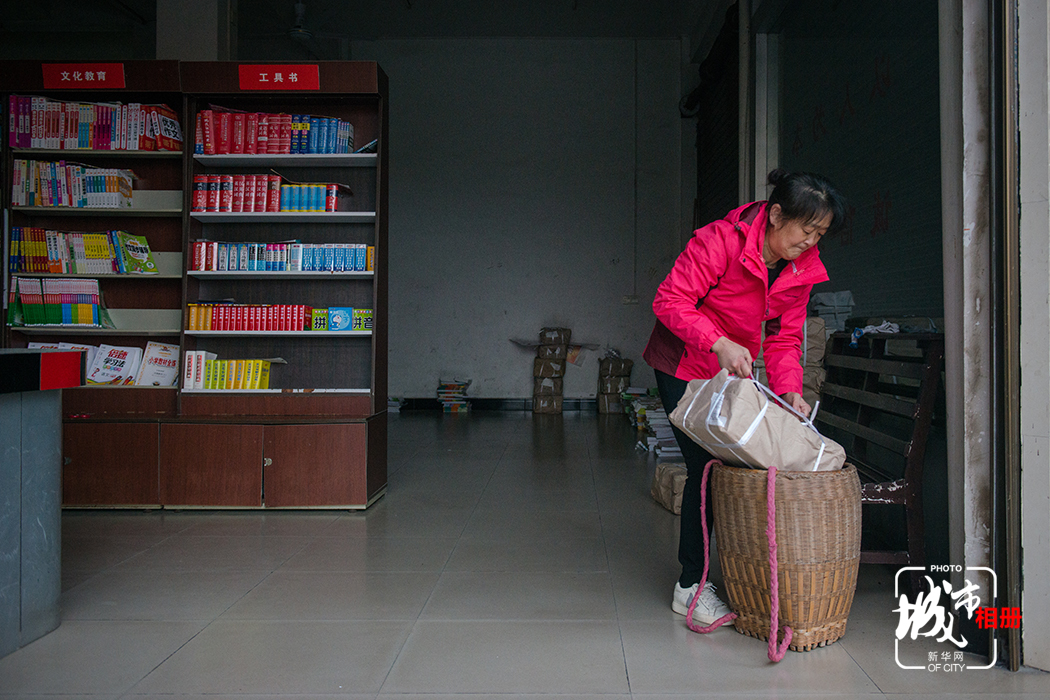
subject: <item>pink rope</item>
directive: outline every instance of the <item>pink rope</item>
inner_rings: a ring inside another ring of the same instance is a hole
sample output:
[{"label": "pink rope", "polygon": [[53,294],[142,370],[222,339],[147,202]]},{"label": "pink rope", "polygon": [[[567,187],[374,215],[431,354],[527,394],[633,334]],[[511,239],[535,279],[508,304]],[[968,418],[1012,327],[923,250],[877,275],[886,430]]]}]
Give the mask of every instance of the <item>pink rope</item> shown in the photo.
[{"label": "pink rope", "polygon": [[784,638],[778,649],[777,643],[779,624],[779,595],[776,529],[775,482],[777,469],[771,465],[768,469],[767,482],[767,525],[766,529],[769,554],[771,605],[771,626],[768,650],[768,658],[775,663],[783,659],[793,636],[793,632],[790,627],[784,626]]},{"label": "pink rope", "polygon": [[693,622],[693,614],[705,585],[707,581],[709,556],[710,552],[706,512],[706,490],[710,471],[713,465],[721,462],[713,459],[706,464],[702,475],[701,486],[701,515],[704,550],[704,566],[700,583],[687,611],[686,620],[687,627],[691,630],[702,634],[706,634],[737,618],[737,614],[732,612],[723,616],[708,626],[700,626]]},{"label": "pink rope", "polygon": [[[769,545],[769,554],[771,597],[771,630],[769,639],[768,656],[771,661],[778,662],[783,659],[790,644],[793,634],[790,627],[784,627],[784,639],[778,648],[777,642],[779,627],[779,602],[775,507],[775,487],[776,467],[769,467],[767,485],[767,538]],[[723,616],[709,626],[700,626],[694,623],[692,617],[707,580],[710,549],[706,513],[706,493],[708,480],[712,466],[721,462],[712,459],[705,465],[701,482],[701,514],[704,549],[704,567],[701,580],[696,593],[688,608],[686,619],[687,627],[692,631],[703,634],[709,633],[738,617],[735,612]]]}]

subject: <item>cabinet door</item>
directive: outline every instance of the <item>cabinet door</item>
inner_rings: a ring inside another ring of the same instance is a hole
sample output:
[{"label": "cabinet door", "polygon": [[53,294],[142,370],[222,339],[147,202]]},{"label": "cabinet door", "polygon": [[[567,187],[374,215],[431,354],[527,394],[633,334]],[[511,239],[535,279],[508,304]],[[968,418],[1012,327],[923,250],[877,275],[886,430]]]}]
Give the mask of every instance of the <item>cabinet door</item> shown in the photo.
[{"label": "cabinet door", "polygon": [[160,442],[160,467],[161,501],[166,506],[222,506],[261,507],[262,501],[263,427],[255,425],[180,424],[162,424]]},{"label": "cabinet door", "polygon": [[367,450],[366,427],[364,423],[345,424],[293,425],[266,426],[265,502],[268,507],[344,506],[363,507],[368,499],[366,484]]},{"label": "cabinet door", "polygon": [[158,423],[64,423],[63,428],[63,504],[67,506],[106,505],[159,505],[158,442]]}]

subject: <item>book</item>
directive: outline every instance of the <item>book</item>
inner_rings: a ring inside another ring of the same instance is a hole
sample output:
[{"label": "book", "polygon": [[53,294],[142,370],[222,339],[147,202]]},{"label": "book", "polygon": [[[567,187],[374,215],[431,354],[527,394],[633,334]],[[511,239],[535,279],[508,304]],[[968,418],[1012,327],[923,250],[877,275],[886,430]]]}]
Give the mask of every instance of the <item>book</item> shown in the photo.
[{"label": "book", "polygon": [[134,385],[156,386],[167,387],[175,385],[178,376],[179,346],[149,341],[146,347],[137,373],[134,380]]},{"label": "book", "polygon": [[142,349],[137,347],[112,346],[101,344],[87,373],[87,384],[96,384],[124,385],[133,383],[135,375],[138,369],[142,356]]},{"label": "book", "polygon": [[157,274],[157,268],[145,236],[134,235],[120,230],[118,235],[121,246],[123,264],[129,274]]}]

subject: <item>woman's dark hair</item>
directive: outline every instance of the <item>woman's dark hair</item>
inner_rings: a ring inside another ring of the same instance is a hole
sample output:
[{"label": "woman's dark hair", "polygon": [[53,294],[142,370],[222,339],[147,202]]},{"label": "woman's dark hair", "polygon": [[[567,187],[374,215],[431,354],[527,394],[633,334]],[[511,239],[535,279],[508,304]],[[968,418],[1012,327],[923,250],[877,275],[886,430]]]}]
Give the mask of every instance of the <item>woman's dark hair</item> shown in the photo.
[{"label": "woman's dark hair", "polygon": [[774,204],[779,204],[785,218],[792,221],[799,221],[806,224],[818,221],[826,215],[831,213],[831,222],[828,229],[829,234],[836,232],[844,223],[846,203],[845,199],[834,187],[826,177],[811,173],[791,173],[782,169],[776,169],[768,174],[768,183],[774,187],[768,201],[770,207]]}]

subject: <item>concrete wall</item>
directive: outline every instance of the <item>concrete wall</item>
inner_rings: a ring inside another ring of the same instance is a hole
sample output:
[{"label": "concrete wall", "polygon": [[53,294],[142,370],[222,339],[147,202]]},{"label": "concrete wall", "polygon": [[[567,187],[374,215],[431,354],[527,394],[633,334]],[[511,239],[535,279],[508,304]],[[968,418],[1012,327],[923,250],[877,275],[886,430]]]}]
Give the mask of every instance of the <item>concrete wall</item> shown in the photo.
[{"label": "concrete wall", "polygon": [[[681,205],[680,41],[674,40],[584,39],[506,39],[391,40],[353,44],[353,58],[377,60],[390,77],[390,395],[431,397],[440,378],[473,379],[470,397],[525,397],[532,394],[532,354],[509,342],[510,337],[535,338],[542,326],[569,326],[574,340],[616,347],[637,362],[635,384],[652,385],[651,374],[639,358],[653,323],[650,304],[656,289],[678,254]],[[569,366],[563,391],[568,398],[596,395],[597,355],[593,352],[581,367]],[[638,297],[636,305],[624,305],[624,296]]]},{"label": "concrete wall", "polygon": [[1050,132],[1048,89],[1050,71],[1049,13],[1045,0],[1020,0],[1019,5],[1019,57],[1021,228],[1021,425],[1023,592],[1023,646],[1024,664],[1050,671],[1050,579],[1047,575],[1047,563],[1050,559],[1050,393],[1050,248]]}]

